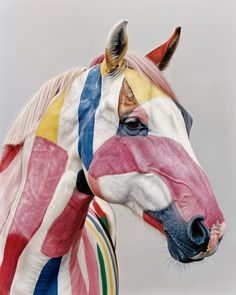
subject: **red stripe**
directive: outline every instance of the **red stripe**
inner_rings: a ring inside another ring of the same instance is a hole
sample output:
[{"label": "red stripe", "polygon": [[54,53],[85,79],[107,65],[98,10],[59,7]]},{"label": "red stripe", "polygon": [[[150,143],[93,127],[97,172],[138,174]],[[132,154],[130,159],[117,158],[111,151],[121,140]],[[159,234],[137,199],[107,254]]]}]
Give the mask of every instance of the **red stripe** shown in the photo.
[{"label": "red stripe", "polygon": [[85,220],[87,213],[89,205],[93,197],[81,193],[75,190],[72,196],[66,207],[59,217],[54,221],[47,234],[44,240],[42,248],[42,253],[50,257],[57,257],[65,255],[71,247],[76,234],[84,225]]},{"label": "red stripe", "polygon": [[93,202],[93,204],[94,208],[97,215],[101,218],[106,217],[106,215],[103,210],[102,210],[100,206],[96,201],[95,199]]},{"label": "red stripe", "polygon": [[53,143],[38,137],[34,142],[29,162],[26,180],[23,192],[10,227],[9,234],[6,241],[3,259],[0,269],[0,294],[8,294],[10,290],[11,285],[17,265],[19,257],[33,235],[39,227],[59,181],[64,172],[67,161],[67,152]]},{"label": "red stripe", "polygon": [[20,151],[22,149],[23,145],[23,142],[22,144],[16,145],[6,145],[4,148],[4,154],[2,160],[1,158],[0,167],[0,173],[4,171],[4,170],[8,168],[8,167],[12,161]]},{"label": "red stripe", "polygon": [[143,212],[143,219],[148,223],[159,231],[163,234],[164,234],[164,228],[162,224],[157,221],[157,220],[153,218],[145,212]]},{"label": "red stripe", "polygon": [[89,295],[99,295],[100,286],[99,285],[99,275],[98,277],[99,271],[97,261],[92,245],[87,235],[86,229],[84,229],[83,232],[82,238],[83,238],[85,254],[86,263],[88,272],[89,280]]},{"label": "red stripe", "polygon": [[70,276],[72,292],[73,295],[86,295],[88,294],[82,272],[78,261],[78,257],[77,255],[80,243],[81,233],[82,235],[82,230],[80,230],[80,234],[79,234],[77,239],[74,240],[74,246],[72,247],[71,256],[69,264]]}]

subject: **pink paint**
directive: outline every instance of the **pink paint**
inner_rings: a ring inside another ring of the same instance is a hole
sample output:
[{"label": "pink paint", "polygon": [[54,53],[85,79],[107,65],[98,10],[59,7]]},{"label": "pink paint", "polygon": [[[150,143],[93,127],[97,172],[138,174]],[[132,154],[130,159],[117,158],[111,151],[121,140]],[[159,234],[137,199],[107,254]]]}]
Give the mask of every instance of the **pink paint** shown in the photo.
[{"label": "pink paint", "polygon": [[41,252],[50,257],[59,257],[64,255],[68,252],[71,247],[74,238],[77,232],[83,228],[87,213],[89,205],[93,198],[94,197],[86,195],[75,190],[72,196],[63,212],[57,218],[53,223],[48,232],[44,240]]},{"label": "pink paint", "polygon": [[86,263],[88,271],[89,281],[89,295],[99,295],[100,286],[99,285],[99,275],[98,277],[99,271],[97,261],[92,245],[87,235],[86,229],[84,228],[83,232],[82,237],[84,244],[85,255]]},{"label": "pink paint", "polygon": [[110,175],[123,174],[135,171],[142,173],[154,173],[160,176],[168,186],[172,194],[172,197],[176,204],[183,218],[187,221],[193,216],[199,214],[205,216],[207,226],[210,228],[216,221],[223,222],[224,218],[219,208],[207,178],[203,171],[192,159],[179,143],[169,138],[153,136],[153,135],[140,137],[125,137],[115,136],[109,139],[95,154],[89,170],[90,179],[94,180],[91,186],[93,189],[93,183],[96,182],[98,187],[99,177]]},{"label": "pink paint", "polygon": [[19,257],[31,238],[39,227],[59,181],[64,172],[67,161],[67,152],[53,143],[36,136],[29,161],[25,185],[11,225],[5,246],[3,260],[0,269],[0,294],[9,294],[10,288],[14,275]]},{"label": "pink paint", "polygon": [[3,156],[0,162],[0,173],[4,171],[4,170],[8,168],[8,167],[16,156],[21,150],[23,146],[23,142],[22,144],[14,145],[8,145],[4,146],[3,152]]},{"label": "pink paint", "polygon": [[79,264],[78,257],[77,255],[80,243],[81,233],[82,235],[82,230],[80,230],[80,232],[77,238],[77,239],[74,240],[71,252],[71,256],[69,264],[70,276],[72,292],[73,295],[86,295],[88,294],[86,286],[81,269]]},{"label": "pink paint", "polygon": [[142,106],[139,106],[135,108],[129,115],[129,117],[135,117],[139,118],[139,119],[143,124],[148,125],[148,116],[145,110]]}]

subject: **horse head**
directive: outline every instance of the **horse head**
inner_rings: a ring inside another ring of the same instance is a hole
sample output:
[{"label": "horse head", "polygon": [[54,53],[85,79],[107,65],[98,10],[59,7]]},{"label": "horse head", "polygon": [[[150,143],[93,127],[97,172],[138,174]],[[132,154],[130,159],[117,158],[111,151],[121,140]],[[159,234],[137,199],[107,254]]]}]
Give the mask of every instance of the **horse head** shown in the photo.
[{"label": "horse head", "polygon": [[87,75],[79,106],[79,153],[83,163],[83,169],[89,185],[94,194],[111,203],[121,204],[129,207],[148,223],[159,230],[167,238],[168,248],[172,257],[183,263],[187,263],[200,260],[214,253],[224,233],[225,226],[224,219],[208,180],[194,153],[189,140],[189,134],[193,119],[177,100],[161,73],[168,63],[178,43],[181,28],[177,28],[175,32],[167,42],[151,52],[145,57],[139,57],[133,54],[127,53],[128,41],[126,29],[127,21],[122,21],[115,25],[108,36],[104,55],[95,60]]}]

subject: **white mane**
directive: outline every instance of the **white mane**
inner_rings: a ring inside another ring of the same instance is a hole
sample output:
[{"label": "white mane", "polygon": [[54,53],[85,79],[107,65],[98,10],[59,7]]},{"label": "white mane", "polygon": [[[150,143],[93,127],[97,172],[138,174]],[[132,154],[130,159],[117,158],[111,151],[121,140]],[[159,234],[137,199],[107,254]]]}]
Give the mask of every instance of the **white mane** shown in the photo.
[{"label": "white mane", "polygon": [[17,118],[11,127],[6,137],[4,142],[4,146],[9,145],[17,145],[23,142],[27,135],[34,131],[36,127],[39,120],[47,108],[51,101],[56,95],[60,95],[61,91],[67,86],[73,82],[75,78],[83,72],[86,69],[81,67],[79,68],[71,69],[53,78],[46,83],[30,100],[26,105]]}]

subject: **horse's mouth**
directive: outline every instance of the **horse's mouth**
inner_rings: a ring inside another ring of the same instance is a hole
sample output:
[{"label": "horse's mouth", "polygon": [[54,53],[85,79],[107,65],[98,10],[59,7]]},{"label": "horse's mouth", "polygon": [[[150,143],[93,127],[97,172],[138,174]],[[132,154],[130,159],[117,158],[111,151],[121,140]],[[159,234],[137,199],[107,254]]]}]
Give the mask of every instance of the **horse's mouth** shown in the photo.
[{"label": "horse's mouth", "polygon": [[218,223],[212,226],[212,229],[208,230],[203,221],[204,219],[200,217],[195,217],[198,223],[198,227],[192,230],[202,230],[200,238],[205,234],[205,238],[201,243],[196,239],[192,240],[188,230],[190,225],[194,225],[190,221],[188,224],[172,213],[176,213],[173,203],[169,208],[165,209],[161,212],[155,211],[147,211],[143,213],[144,220],[154,227],[160,231],[166,236],[168,245],[168,249],[172,257],[178,261],[182,263],[190,263],[202,260],[206,257],[213,255],[216,251],[225,230],[225,223]]}]

